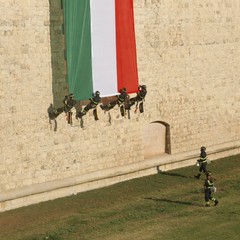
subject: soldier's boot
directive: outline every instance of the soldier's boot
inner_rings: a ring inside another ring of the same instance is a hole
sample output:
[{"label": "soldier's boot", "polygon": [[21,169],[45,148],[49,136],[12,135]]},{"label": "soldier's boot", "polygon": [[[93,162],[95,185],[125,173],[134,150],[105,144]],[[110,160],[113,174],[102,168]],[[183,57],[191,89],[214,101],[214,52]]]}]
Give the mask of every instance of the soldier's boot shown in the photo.
[{"label": "soldier's boot", "polygon": [[195,178],[199,179],[201,175],[200,172],[199,174],[194,176]]},{"label": "soldier's boot", "polygon": [[219,203],[218,200],[215,200],[214,202],[214,206],[215,206]]}]

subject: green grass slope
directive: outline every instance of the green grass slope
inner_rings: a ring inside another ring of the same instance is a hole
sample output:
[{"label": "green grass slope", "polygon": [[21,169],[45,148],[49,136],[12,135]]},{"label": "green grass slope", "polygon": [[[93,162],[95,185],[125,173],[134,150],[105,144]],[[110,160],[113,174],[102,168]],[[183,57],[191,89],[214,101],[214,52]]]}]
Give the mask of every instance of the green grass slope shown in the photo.
[{"label": "green grass slope", "polygon": [[212,171],[217,191],[214,195],[220,201],[218,206],[204,207],[204,199],[203,186],[205,175],[199,181],[193,177],[198,171],[197,166],[189,167],[132,180],[108,187],[79,194],[75,196],[60,199],[5,212],[0,214],[0,240],[41,240],[45,239],[52,240],[147,240],[197,240],[201,239],[208,240],[240,240],[240,201],[239,193],[240,183],[240,155],[213,161],[207,168]]}]

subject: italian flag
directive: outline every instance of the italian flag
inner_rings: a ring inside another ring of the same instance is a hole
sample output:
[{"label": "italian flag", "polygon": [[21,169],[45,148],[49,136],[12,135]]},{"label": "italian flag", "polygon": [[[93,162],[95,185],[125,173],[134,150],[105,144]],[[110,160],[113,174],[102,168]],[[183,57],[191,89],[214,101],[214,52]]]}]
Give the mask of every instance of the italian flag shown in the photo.
[{"label": "italian flag", "polygon": [[125,87],[128,93],[133,93],[138,91],[138,80],[134,23],[133,0],[63,0],[64,20],[64,28],[66,51],[67,79],[69,89],[69,93],[73,93],[76,100],[82,100],[89,99],[95,91],[100,91],[100,96],[104,97],[116,95],[121,88]]}]

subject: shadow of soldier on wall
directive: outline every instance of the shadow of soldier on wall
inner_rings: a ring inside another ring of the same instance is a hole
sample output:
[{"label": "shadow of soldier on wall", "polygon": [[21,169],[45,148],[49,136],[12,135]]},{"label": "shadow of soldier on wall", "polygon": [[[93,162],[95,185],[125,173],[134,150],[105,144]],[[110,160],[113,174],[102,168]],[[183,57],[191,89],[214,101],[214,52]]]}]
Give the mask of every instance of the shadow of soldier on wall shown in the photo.
[{"label": "shadow of soldier on wall", "polygon": [[68,88],[66,79],[66,70],[65,47],[65,41],[63,27],[63,11],[62,6],[60,0],[49,0],[50,20],[50,40],[51,56],[52,78],[52,86],[53,102],[53,106],[57,108],[62,105],[62,99],[68,92]]}]

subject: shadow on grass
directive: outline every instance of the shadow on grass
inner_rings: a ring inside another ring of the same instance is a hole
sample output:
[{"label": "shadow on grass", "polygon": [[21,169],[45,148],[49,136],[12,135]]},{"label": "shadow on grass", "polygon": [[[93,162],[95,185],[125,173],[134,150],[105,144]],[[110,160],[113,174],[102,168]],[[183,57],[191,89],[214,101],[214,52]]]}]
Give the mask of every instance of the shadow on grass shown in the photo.
[{"label": "shadow on grass", "polygon": [[188,178],[194,178],[190,176],[186,176],[181,174],[176,173],[166,172],[159,171],[159,174],[171,176],[175,177]]},{"label": "shadow on grass", "polygon": [[164,202],[178,204],[184,205],[197,206],[202,206],[202,205],[191,202],[183,201],[179,201],[171,200],[163,198],[156,198],[152,197],[148,197],[143,199],[156,201],[160,202]]}]

